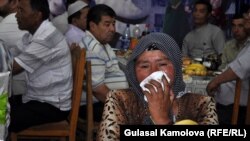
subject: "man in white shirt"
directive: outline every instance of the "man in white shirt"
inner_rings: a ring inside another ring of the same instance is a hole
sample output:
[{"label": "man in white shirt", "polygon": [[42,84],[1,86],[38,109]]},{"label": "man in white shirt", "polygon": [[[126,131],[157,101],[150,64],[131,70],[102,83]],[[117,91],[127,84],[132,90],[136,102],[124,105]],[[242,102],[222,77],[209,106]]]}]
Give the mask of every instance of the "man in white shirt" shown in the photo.
[{"label": "man in white shirt", "polygon": [[[24,34],[28,32],[24,31],[22,31],[18,29],[17,21],[16,20],[15,15],[17,10],[17,6],[18,0],[2,0],[0,6],[0,16],[4,17],[2,21],[0,21],[0,38],[4,43],[5,46],[9,49],[11,54],[13,57],[17,55],[22,49],[18,49],[16,45],[17,41],[21,39]],[[26,92],[25,77],[24,73],[20,73],[20,74],[13,76],[12,83],[12,94],[16,95],[19,94],[23,94]]]},{"label": "man in white shirt", "polygon": [[17,132],[32,126],[50,122],[60,121],[67,119],[71,107],[72,79],[72,67],[70,51],[64,36],[48,19],[50,14],[48,2],[47,0],[19,0],[17,13],[16,15],[19,29],[28,31],[29,33],[25,34],[22,39],[18,44],[18,48],[25,48],[14,58],[13,65],[13,75],[24,71],[26,75],[27,91],[22,97],[22,102],[18,103],[11,103],[11,123],[9,127],[10,132]]},{"label": "man in white shirt", "polygon": [[67,32],[65,33],[66,39],[69,45],[70,45],[73,43],[79,44],[79,43],[85,35],[86,23],[87,18],[87,14],[89,9],[88,5],[84,2],[80,0],[77,0],[77,1],[69,5],[68,10],[68,18],[69,28]]}]

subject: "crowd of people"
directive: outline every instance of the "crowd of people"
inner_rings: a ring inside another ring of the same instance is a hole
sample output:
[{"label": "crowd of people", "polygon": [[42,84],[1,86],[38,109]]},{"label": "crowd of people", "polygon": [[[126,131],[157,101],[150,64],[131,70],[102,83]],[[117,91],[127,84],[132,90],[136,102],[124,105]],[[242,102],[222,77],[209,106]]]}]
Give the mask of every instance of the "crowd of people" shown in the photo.
[{"label": "crowd of people", "polygon": [[[217,26],[209,23],[212,7],[208,1],[202,0],[196,1],[192,13],[194,24],[192,30],[184,36],[182,47],[167,33],[151,33],[142,37],[137,45],[133,50],[126,65],[121,69],[116,55],[109,43],[113,40],[116,32],[115,26],[117,15],[113,8],[105,4],[92,4],[88,1],[79,0],[66,2],[63,0],[59,1],[47,0],[5,0],[0,2],[0,14],[3,18],[0,22],[0,72],[11,71],[12,94],[9,100],[11,106],[9,132],[18,132],[32,126],[66,119],[71,109],[71,97],[73,81],[70,49],[79,46],[86,49],[86,59],[91,62],[92,74],[92,84],[94,107],[94,120],[101,123],[97,135],[97,140],[119,140],[119,125],[123,124],[162,125],[172,125],[181,120],[189,119],[200,125],[207,125],[230,124],[234,101],[235,79],[243,79],[240,104],[239,124],[244,124],[245,118],[249,87],[250,67],[248,60],[249,53],[250,11],[244,13],[237,13],[232,20],[233,40],[226,41],[223,31]],[[222,63],[219,67],[221,74],[213,78],[207,86],[207,95],[186,92],[182,74],[182,57],[194,59],[207,57],[212,54],[221,58]],[[81,118],[86,118],[86,91],[83,90],[79,114]],[[141,83],[153,73],[160,71],[165,75],[159,79],[152,79],[143,86],[146,90],[142,88]],[[53,10],[59,8],[61,10]]]}]

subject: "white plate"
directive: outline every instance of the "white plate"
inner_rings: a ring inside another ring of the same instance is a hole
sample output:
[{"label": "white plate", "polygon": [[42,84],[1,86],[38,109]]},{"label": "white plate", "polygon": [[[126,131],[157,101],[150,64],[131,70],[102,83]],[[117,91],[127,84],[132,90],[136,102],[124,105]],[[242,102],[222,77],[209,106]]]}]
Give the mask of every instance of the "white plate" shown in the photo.
[{"label": "white plate", "polygon": [[221,71],[214,71],[213,73],[214,75],[218,75],[222,73]]},{"label": "white plate", "polygon": [[193,60],[200,62],[202,62],[202,58],[194,58]]}]

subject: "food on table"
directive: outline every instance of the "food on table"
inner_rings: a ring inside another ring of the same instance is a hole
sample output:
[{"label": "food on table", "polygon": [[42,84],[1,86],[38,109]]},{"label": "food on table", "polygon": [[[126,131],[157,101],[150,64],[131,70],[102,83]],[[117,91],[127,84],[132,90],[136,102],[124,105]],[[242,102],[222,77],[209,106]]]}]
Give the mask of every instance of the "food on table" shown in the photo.
[{"label": "food on table", "polygon": [[183,71],[185,73],[183,74],[191,75],[206,76],[207,74],[207,70],[205,66],[201,64],[197,63],[193,63],[191,64],[186,66]]}]

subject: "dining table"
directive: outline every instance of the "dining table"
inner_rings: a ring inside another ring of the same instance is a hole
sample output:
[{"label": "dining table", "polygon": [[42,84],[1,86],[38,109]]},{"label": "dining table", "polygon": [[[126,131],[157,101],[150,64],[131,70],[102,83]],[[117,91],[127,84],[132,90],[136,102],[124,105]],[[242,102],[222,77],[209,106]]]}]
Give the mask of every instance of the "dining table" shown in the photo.
[{"label": "dining table", "polygon": [[185,91],[187,92],[194,93],[198,94],[207,95],[206,89],[207,85],[214,77],[215,76],[188,76],[190,78],[185,78],[186,76],[184,75],[183,74],[183,79],[186,85],[186,89]]}]

